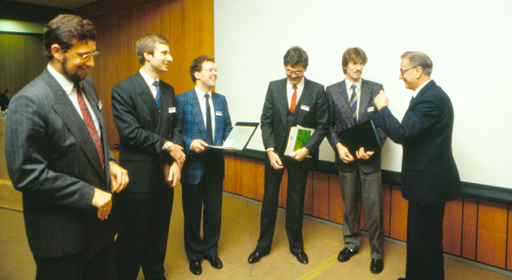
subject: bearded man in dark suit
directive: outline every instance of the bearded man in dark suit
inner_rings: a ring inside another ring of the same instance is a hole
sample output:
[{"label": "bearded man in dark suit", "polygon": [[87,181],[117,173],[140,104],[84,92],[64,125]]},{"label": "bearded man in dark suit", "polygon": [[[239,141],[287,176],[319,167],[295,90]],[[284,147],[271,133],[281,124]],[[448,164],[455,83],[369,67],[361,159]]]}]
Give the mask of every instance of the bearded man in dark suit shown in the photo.
[{"label": "bearded man in dark suit", "polygon": [[94,57],[100,53],[96,49],[96,32],[91,22],[74,15],[60,15],[46,25],[44,36],[44,50],[50,62],[42,74],[22,89],[11,101],[6,119],[5,138],[6,159],[9,175],[15,188],[23,193],[23,206],[27,238],[37,266],[36,279],[115,279],[116,275],[114,238],[115,232],[106,235],[109,215],[112,208],[112,192],[120,192],[128,182],[127,172],[118,165],[108,146],[101,102],[98,98],[94,84],[87,76],[88,69],[94,67]]}]

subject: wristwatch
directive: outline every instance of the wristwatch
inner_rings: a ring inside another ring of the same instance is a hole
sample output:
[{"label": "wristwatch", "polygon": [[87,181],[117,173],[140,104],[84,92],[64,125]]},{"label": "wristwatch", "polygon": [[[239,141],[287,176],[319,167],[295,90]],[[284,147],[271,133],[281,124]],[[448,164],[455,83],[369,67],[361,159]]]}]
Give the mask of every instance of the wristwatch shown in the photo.
[{"label": "wristwatch", "polygon": [[164,145],[163,149],[167,151],[170,151],[172,147],[174,144],[172,142],[168,141],[166,141]]}]

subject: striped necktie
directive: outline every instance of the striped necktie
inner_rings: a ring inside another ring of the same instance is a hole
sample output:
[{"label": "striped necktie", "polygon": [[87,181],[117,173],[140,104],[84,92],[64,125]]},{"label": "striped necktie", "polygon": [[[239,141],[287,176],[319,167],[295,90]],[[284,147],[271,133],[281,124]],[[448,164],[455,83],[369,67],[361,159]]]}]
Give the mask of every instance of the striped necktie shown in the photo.
[{"label": "striped necktie", "polygon": [[153,84],[156,88],[157,93],[156,100],[157,106],[160,107],[160,98],[161,94],[160,93],[159,82],[157,79]]},{"label": "striped necktie", "polygon": [[356,121],[357,121],[357,101],[356,86],[353,84],[351,85],[352,93],[350,100],[350,103],[352,114],[353,119]]}]

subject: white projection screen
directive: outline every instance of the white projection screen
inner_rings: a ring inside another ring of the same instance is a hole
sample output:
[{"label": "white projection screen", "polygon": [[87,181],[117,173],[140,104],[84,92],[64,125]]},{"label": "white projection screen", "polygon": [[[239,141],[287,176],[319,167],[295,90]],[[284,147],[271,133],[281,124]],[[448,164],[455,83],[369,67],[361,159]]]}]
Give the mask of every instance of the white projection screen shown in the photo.
[{"label": "white projection screen", "polygon": [[[216,91],[227,96],[232,122],[241,121],[259,122],[260,115],[269,81],[285,78],[282,60],[287,49],[296,45],[306,49],[310,59],[306,77],[327,86],[344,79],[341,64],[341,56],[346,48],[359,46],[367,53],[368,61],[362,78],[382,83],[390,101],[389,107],[397,118],[401,119],[407,108],[412,92],[406,89],[402,81],[398,79],[400,56],[404,51],[418,50],[427,53],[434,63],[432,78],[448,93],[454,106],[455,120],[453,139],[453,152],[458,166],[462,181],[504,188],[512,188],[512,1],[496,0],[479,1],[467,0],[439,1],[372,0],[362,1],[325,0],[319,1],[293,0],[214,0],[215,50],[216,65],[219,70]],[[383,149],[383,169],[400,172],[402,148],[388,139]],[[321,147],[320,159],[334,162],[334,153],[325,139]],[[254,136],[248,148],[256,150],[263,150],[260,130]]]}]

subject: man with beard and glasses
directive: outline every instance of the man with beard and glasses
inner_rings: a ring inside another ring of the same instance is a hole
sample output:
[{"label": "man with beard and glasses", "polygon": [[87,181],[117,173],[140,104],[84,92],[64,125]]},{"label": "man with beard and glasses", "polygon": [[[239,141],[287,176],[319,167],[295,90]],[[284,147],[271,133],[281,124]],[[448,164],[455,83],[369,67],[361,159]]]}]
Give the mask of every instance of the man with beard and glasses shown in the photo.
[{"label": "man with beard and glasses", "polygon": [[452,152],[452,137],[454,121],[454,113],[452,104],[448,95],[431,78],[433,64],[430,58],[422,52],[415,51],[402,53],[399,78],[403,80],[406,88],[414,91],[408,108],[400,123],[392,114],[388,106],[388,99],[383,90],[378,94],[374,101],[379,111],[373,118],[375,125],[379,127],[396,143],[402,145],[403,149],[401,179],[400,185],[403,198],[408,201],[406,279],[444,279],[443,232],[443,220],[446,202],[457,198],[462,195],[459,173]]},{"label": "man with beard and glasses", "polygon": [[[114,233],[102,237],[107,230],[108,220],[112,207],[112,192],[121,192],[128,182],[128,173],[117,164],[108,146],[104,121],[101,111],[102,107],[91,79],[87,77],[88,70],[94,66],[94,57],[99,53],[96,49],[96,32],[91,22],[74,15],[60,15],[46,25],[44,33],[44,50],[50,62],[42,74],[22,89],[11,101],[6,121],[5,136],[6,161],[10,178],[15,188],[23,193],[23,206],[27,238],[37,266],[36,279],[116,279]],[[94,238],[98,232],[100,238]]]},{"label": "man with beard and glasses", "polygon": [[177,116],[177,103],[173,87],[158,78],[160,74],[167,71],[172,58],[170,54],[169,42],[162,34],[148,33],[139,38],[135,45],[137,58],[142,66],[138,72],[116,84],[112,90],[112,106],[114,118],[120,137],[120,162],[128,170],[131,179],[125,193],[118,198],[128,208],[126,228],[118,235],[116,242],[118,273],[118,279],[137,279],[141,266],[146,279],[165,279],[164,265],[174,194],[174,188],[180,183],[181,171],[185,158],[182,146],[181,126]]},{"label": "man with beard and glasses", "polygon": [[[232,129],[231,121],[225,96],[211,91],[216,84],[217,72],[214,59],[207,56],[200,56],[192,61],[190,68],[190,74],[196,88],[177,96],[178,104],[178,114],[181,124],[187,158],[183,168],[182,181],[182,200],[184,219],[184,232],[185,250],[190,263],[189,268],[193,274],[198,275],[202,273],[201,260],[203,256],[215,268],[220,269],[224,266],[218,255],[218,242],[220,238],[224,171],[224,150],[208,148],[209,145],[222,145]],[[203,236],[201,239],[201,212],[203,216]]]},{"label": "man with beard and glasses", "polygon": [[[363,146],[351,153],[340,139],[337,134],[370,119],[377,112],[372,99],[383,89],[382,85],[371,81],[362,79],[361,76],[368,58],[362,48],[347,48],[342,57],[342,66],[346,79],[330,86],[326,89],[329,101],[329,128],[328,139],[335,152],[335,166],[338,171],[343,200],[345,207],[343,217],[343,231],[345,247],[339,254],[338,261],[345,262],[358,252],[361,240],[360,213],[359,209],[360,194],[362,193],[368,228],[372,259],[370,267],[370,271],[375,274],[380,273],[383,269],[384,232],[382,183],[381,172],[381,149],[366,152]],[[377,137],[382,145],[386,139],[386,135],[381,130],[376,129]]]}]

